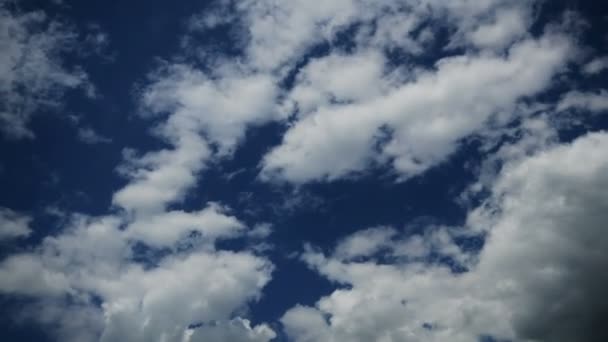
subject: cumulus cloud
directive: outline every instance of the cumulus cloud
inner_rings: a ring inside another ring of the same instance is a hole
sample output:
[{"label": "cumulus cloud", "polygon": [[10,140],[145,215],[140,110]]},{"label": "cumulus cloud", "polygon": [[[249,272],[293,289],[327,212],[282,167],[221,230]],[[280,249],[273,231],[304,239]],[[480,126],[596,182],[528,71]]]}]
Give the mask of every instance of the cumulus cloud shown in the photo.
[{"label": "cumulus cloud", "polygon": [[[261,180],[296,183],[335,180],[365,172],[369,166],[387,166],[403,181],[447,160],[463,139],[477,135],[486,151],[496,152],[482,164],[478,186],[490,190],[489,199],[470,213],[465,227],[432,226],[416,236],[404,236],[396,227],[378,226],[344,237],[327,256],[308,245],[301,259],[340,288],[311,306],[294,306],[281,318],[287,335],[296,341],[472,341],[484,335],[513,340],[566,341],[604,339],[606,335],[589,333],[602,325],[607,308],[600,289],[608,283],[605,277],[607,243],[600,235],[608,203],[601,190],[606,184],[608,134],[590,134],[570,145],[553,147],[557,135],[546,114],[538,115],[539,108],[555,108],[528,102],[548,89],[577,53],[576,40],[567,27],[551,24],[531,35],[537,1],[350,0],[328,1],[220,0],[211,12],[189,19],[187,29],[202,32],[231,24],[239,55],[187,54],[163,62],[138,89],[139,118],[152,120],[150,132],[165,145],[156,151],[135,151],[125,146],[118,170],[127,183],[113,193],[111,213],[101,217],[65,213],[63,230],[0,261],[0,294],[37,299],[18,316],[44,323],[61,341],[154,341],[177,342],[218,341],[270,341],[278,335],[268,323],[252,324],[248,319],[248,304],[259,299],[275,267],[264,253],[273,222],[249,226],[222,203],[188,203],[188,211],[182,205],[207,168],[232,157],[249,130],[274,121],[287,128],[283,138],[260,160]],[[75,34],[66,26],[48,19],[42,12],[17,13],[0,4],[0,42],[10,52],[0,59],[0,73],[9,75],[0,82],[2,130],[13,138],[33,136],[26,124],[38,109],[57,105],[65,90],[89,87],[85,72],[63,66],[61,55],[74,47]],[[4,208],[0,212],[0,240],[29,236],[29,218]],[[557,106],[558,110],[577,108],[601,112],[603,93],[568,93]],[[81,127],[78,137],[89,144],[108,141],[94,132]],[[295,190],[284,206],[293,211],[307,198]],[[217,242],[239,238],[245,247],[226,250]],[[486,240],[480,251],[461,247],[462,240]],[[600,73],[602,61],[584,67],[588,74]],[[103,33],[86,39],[103,46],[108,39]],[[187,48],[206,50],[185,37]],[[517,141],[498,146],[504,135]],[[496,176],[494,163],[503,168]]]},{"label": "cumulus cloud", "polygon": [[13,139],[32,138],[35,134],[27,127],[31,117],[40,111],[51,109],[60,106],[64,93],[70,89],[81,88],[92,95],[94,90],[88,79],[87,74],[80,68],[67,66],[63,59],[64,54],[75,50],[78,36],[69,26],[59,21],[49,19],[43,11],[37,11],[24,13],[11,6],[9,1],[0,1],[0,44],[3,52],[0,58],[0,123],[0,129],[5,137]]},{"label": "cumulus cloud", "polygon": [[[602,297],[602,290],[608,282],[602,271],[608,264],[607,241],[603,233],[608,201],[603,190],[608,180],[608,133],[591,133],[567,145],[558,146],[506,166],[493,186],[490,198],[482,205],[470,213],[466,228],[449,232],[447,242],[481,232],[487,234],[485,244],[479,253],[459,249],[459,253],[473,254],[460,263],[471,269],[464,273],[455,273],[449,267],[426,261],[413,261],[382,263],[372,256],[356,261],[345,260],[343,250],[354,250],[349,246],[364,233],[358,233],[339,244],[330,256],[309,249],[302,258],[321,274],[344,287],[319,300],[314,307],[293,307],[281,319],[293,341],[472,341],[484,336],[517,341],[602,341],[608,336],[603,328],[608,304]],[[375,245],[384,244],[392,255],[399,245],[384,227],[365,232],[379,237]],[[400,243],[406,245],[417,237],[408,237]]]},{"label": "cumulus cloud", "polygon": [[[272,330],[264,325],[252,327],[248,324],[229,323],[236,313],[245,308],[247,302],[259,298],[261,289],[269,280],[273,267],[268,261],[249,252],[232,252],[215,250],[212,237],[206,242],[207,235],[222,235],[221,229],[233,230],[228,225],[240,225],[234,219],[213,214],[213,209],[206,209],[201,214],[168,213],[149,223],[150,232],[143,230],[144,221],[134,223],[125,230],[120,228],[125,224],[122,218],[114,216],[94,218],[82,216],[73,217],[70,225],[60,235],[46,238],[34,251],[10,256],[0,264],[0,291],[6,294],[35,297],[45,301],[44,307],[65,308],[54,313],[51,325],[58,329],[76,336],[90,335],[90,341],[148,341],[152,340],[181,341],[189,335],[194,342],[199,333],[192,326],[217,322],[221,326],[226,324],[231,335],[241,334],[246,337],[274,336]],[[164,246],[188,224],[204,226],[202,241],[192,240],[186,248],[166,256],[159,253],[155,260],[137,261],[137,244],[149,242],[151,246]],[[91,315],[91,321],[96,323],[79,332],[83,327],[66,326],[65,317],[75,311]],[[160,225],[155,228],[154,224],[161,225],[168,236],[159,236]],[[71,297],[70,306],[63,301],[65,296]],[[229,232],[223,235],[237,235]],[[81,338],[72,341],[86,341]]]},{"label": "cumulus cloud", "polygon": [[[136,221],[127,227],[127,231],[129,236],[134,239],[155,247],[171,247],[181,240],[186,238],[193,233],[199,233],[203,235],[207,243],[213,243],[216,239],[223,238],[228,238],[238,236],[246,226],[234,217],[225,215],[222,208],[215,204],[211,204],[206,208],[198,212],[190,213],[182,211],[171,211],[156,215],[149,216]],[[166,228],[171,226],[171,230]],[[251,233],[255,233],[252,229]]]},{"label": "cumulus cloud", "polygon": [[[200,173],[211,160],[230,155],[249,126],[264,123],[274,116],[272,106],[275,88],[270,75],[244,74],[228,66],[221,76],[209,75],[185,65],[170,65],[153,74],[151,82],[141,93],[141,114],[145,117],[166,115],[151,132],[168,144],[166,148],[142,153],[129,149],[124,149],[124,160],[117,170],[129,180],[126,185],[114,193],[113,202],[117,213],[105,216],[67,215],[71,220],[58,235],[47,237],[31,251],[9,256],[0,263],[1,293],[36,298],[38,305],[25,307],[21,316],[31,318],[52,328],[57,336],[67,341],[184,341],[219,340],[266,341],[275,337],[274,330],[263,324],[253,326],[241,316],[246,314],[248,302],[259,299],[263,287],[270,280],[273,266],[267,259],[246,248],[240,251],[220,251],[216,246],[217,240],[234,238],[257,239],[267,233],[262,229],[250,230],[221,204],[209,203],[199,210],[187,211],[167,207],[178,205],[195,184]],[[68,318],[73,315],[88,317],[78,324]],[[47,312],[39,317],[31,313],[35,310]],[[240,100],[235,102],[232,94],[239,94]]]},{"label": "cumulus cloud", "polygon": [[271,179],[276,177],[298,183],[317,180],[333,180],[364,169],[374,161],[383,162],[388,160],[402,177],[411,177],[442,161],[456,149],[458,140],[484,128],[486,123],[495,116],[502,120],[509,120],[503,116],[513,115],[518,100],[541,91],[550,85],[552,77],[562,69],[570,56],[571,44],[566,36],[550,33],[539,39],[529,39],[513,45],[506,57],[486,54],[445,58],[436,63],[435,70],[422,72],[415,80],[396,87],[386,94],[358,103],[322,107],[314,110],[293,125],[284,136],[282,144],[265,156],[263,163],[263,178]]}]

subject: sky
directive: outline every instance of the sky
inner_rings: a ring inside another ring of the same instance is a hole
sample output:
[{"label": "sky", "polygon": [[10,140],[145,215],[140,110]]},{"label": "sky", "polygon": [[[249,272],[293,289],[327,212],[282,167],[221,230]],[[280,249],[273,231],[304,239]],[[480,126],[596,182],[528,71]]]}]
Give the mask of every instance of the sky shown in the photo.
[{"label": "sky", "polygon": [[0,336],[2,341],[129,342],[286,342],[435,342],[599,342],[608,340],[608,131],[608,5],[600,1],[550,0],[219,0],[148,1],[0,0]]}]

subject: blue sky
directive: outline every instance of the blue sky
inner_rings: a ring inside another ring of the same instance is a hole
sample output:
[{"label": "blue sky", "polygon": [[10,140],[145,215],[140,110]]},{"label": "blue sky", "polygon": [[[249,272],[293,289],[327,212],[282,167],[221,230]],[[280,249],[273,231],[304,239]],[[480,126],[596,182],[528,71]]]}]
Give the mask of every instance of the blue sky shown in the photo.
[{"label": "blue sky", "polygon": [[608,6],[592,1],[429,0],[235,1],[57,1],[0,0],[0,336],[7,341],[153,341],[176,342],[225,341],[606,341],[608,308],[604,293],[608,263],[608,132]]}]

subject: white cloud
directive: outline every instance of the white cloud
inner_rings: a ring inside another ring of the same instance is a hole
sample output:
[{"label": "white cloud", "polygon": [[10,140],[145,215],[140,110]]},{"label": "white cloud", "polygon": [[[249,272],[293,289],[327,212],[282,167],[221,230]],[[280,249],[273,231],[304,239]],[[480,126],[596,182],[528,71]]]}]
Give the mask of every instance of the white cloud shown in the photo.
[{"label": "white cloud", "polygon": [[26,237],[30,235],[32,231],[30,227],[31,217],[15,212],[11,209],[0,207],[0,241],[12,239],[17,238]]},{"label": "white cloud", "polygon": [[231,155],[248,127],[260,125],[273,119],[276,115],[273,105],[276,89],[271,77],[266,75],[246,74],[228,65],[217,70],[218,75],[206,75],[201,71],[185,65],[169,65],[155,76],[152,84],[143,91],[141,100],[143,105],[143,116],[150,116],[170,112],[169,117],[155,128],[155,132],[174,147],[172,148],[148,153],[139,157],[127,153],[127,164],[121,167],[121,172],[133,180],[128,186],[115,194],[113,202],[126,209],[142,212],[156,212],[168,204],[182,201],[187,189],[195,183],[197,175],[212,158],[219,158]]},{"label": "white cloud", "polygon": [[[315,307],[295,307],[282,318],[288,334],[297,341],[470,341],[483,332],[505,338],[571,339],[597,312],[585,311],[581,319],[571,319],[568,310],[606,310],[601,301],[587,301],[586,293],[602,295],[585,277],[605,269],[605,241],[587,239],[600,228],[606,203],[600,190],[605,183],[607,137],[601,133],[527,159],[527,151],[546,146],[551,130],[522,113],[519,101],[545,90],[573,56],[573,39],[554,27],[534,39],[527,34],[535,1],[522,3],[499,0],[413,0],[399,1],[343,0],[326,2],[257,0],[223,1],[213,13],[190,20],[190,30],[204,30],[230,23],[238,26],[244,55],[228,61],[206,52],[205,70],[184,62],[167,62],[153,73],[139,95],[142,118],[156,118],[152,132],[168,146],[141,154],[127,148],[118,170],[129,181],[113,195],[114,214],[97,218],[71,214],[68,227],[36,246],[0,261],[0,289],[1,293],[38,299],[37,305],[25,308],[24,315],[54,327],[58,338],[67,341],[269,341],[277,335],[267,323],[253,326],[246,318],[248,304],[259,299],[274,267],[260,252],[271,247],[263,239],[273,232],[267,223],[249,228],[221,204],[205,203],[189,211],[177,209],[207,167],[232,155],[250,129],[272,121],[290,122],[282,143],[263,158],[261,178],[299,183],[318,180],[332,180],[362,172],[372,163],[390,164],[403,180],[446,160],[461,140],[475,133],[487,133],[488,121],[497,127],[516,118],[523,119],[528,139],[499,150],[498,159],[511,162],[500,177],[481,182],[494,191],[487,204],[470,214],[468,230],[432,226],[423,234],[405,238],[391,227],[372,228],[343,239],[329,257],[310,249],[303,255],[307,263],[329,279],[348,286],[321,299]],[[0,43],[7,41],[9,53],[0,58],[0,72],[11,76],[0,82],[0,97],[32,81],[43,98],[13,97],[6,104],[27,108],[17,115],[1,113],[14,137],[30,136],[26,123],[38,107],[55,105],[65,90],[87,86],[86,74],[78,69],[66,70],[59,56],[74,43],[74,33],[37,12],[17,15],[1,10]],[[410,65],[410,55],[427,57],[425,48],[434,42],[437,22],[453,34],[443,52],[450,55],[429,66]],[[455,236],[489,233],[486,246],[478,256],[462,250],[454,243]],[[442,265],[428,265],[428,258],[440,255],[471,270],[458,276]],[[336,48],[337,33],[355,23],[352,49]],[[234,238],[249,239],[241,251],[219,250],[216,241]],[[328,43],[329,54],[305,61],[308,50],[317,43]],[[11,236],[28,236],[27,218],[16,223]],[[406,51],[398,68],[386,52],[397,47]],[[285,201],[290,210],[308,197],[296,193]],[[105,140],[82,128],[79,137],[90,142]],[[292,89],[280,89],[292,72],[296,76]],[[108,38],[94,34],[88,40],[102,46]],[[575,225],[581,233],[560,240]],[[21,60],[19,75],[12,74],[14,60]],[[554,324],[564,329],[554,333],[542,326]],[[378,254],[396,263],[375,263]],[[564,284],[574,285],[572,298]],[[547,310],[542,303],[557,303]],[[453,55],[458,49],[473,50]],[[38,28],[47,22],[48,30]]]},{"label": "white cloud", "polygon": [[[470,271],[455,275],[446,266],[416,262],[376,263],[373,258],[353,263],[339,258],[337,252],[343,245],[338,246],[334,255],[328,257],[311,249],[302,256],[309,265],[331,280],[348,286],[320,299],[314,307],[294,307],[281,319],[293,341],[473,341],[486,334],[501,339],[521,341],[603,341],[608,335],[603,327],[608,303],[601,294],[608,281],[602,270],[608,266],[608,241],[603,233],[608,211],[608,198],[603,190],[608,182],[608,133],[592,133],[568,145],[559,146],[507,165],[492,188],[492,194],[485,204],[471,212],[466,229],[452,231],[449,238],[487,232],[486,242],[479,254],[463,262]],[[397,246],[392,241],[384,244]]]},{"label": "white cloud", "polygon": [[[223,220],[235,220],[227,217],[223,219],[212,207],[202,211],[197,217],[171,211],[150,224],[151,233],[136,227],[147,222],[137,222],[123,230],[124,220],[114,216],[95,218],[80,216],[73,217],[70,226],[58,236],[45,238],[42,244],[31,252],[9,256],[0,263],[0,291],[6,294],[29,296],[41,299],[42,309],[58,308],[38,321],[48,320],[64,334],[71,336],[91,336],[90,341],[168,341],[181,342],[189,333],[192,326],[217,322],[219,328],[225,325],[228,336],[256,337],[255,341],[268,339],[275,335],[271,329],[263,325],[252,327],[229,322],[245,309],[248,302],[258,299],[265,284],[269,281],[273,267],[267,260],[247,252],[231,252],[214,250],[213,235],[235,235]],[[136,253],[134,242],[168,243],[183,227],[186,221],[204,225],[202,241],[193,240],[186,250],[148,260],[151,264],[145,265],[135,261]],[[65,318],[75,312],[91,315],[91,326],[70,326]],[[193,336],[217,335],[222,331],[197,332],[195,328]],[[164,225],[166,236],[158,237],[160,224]],[[72,304],[63,303],[64,296],[69,296]],[[37,310],[36,305],[26,310]],[[88,341],[76,338],[70,341]]]},{"label": "white cloud", "polygon": [[57,295],[67,291],[69,288],[69,283],[65,276],[61,274],[53,272],[45,268],[43,262],[37,256],[27,254],[12,256],[2,261],[0,265],[0,291],[6,294],[33,295],[35,296],[44,295]]},{"label": "white cloud", "polygon": [[130,211],[145,213],[153,213],[164,209],[167,204],[178,202],[183,199],[188,188],[195,184],[197,174],[203,169],[205,161],[209,158],[211,152],[206,141],[194,130],[193,124],[184,119],[183,128],[175,138],[175,148],[149,152],[140,157],[136,157],[129,153],[126,154],[126,163],[119,170],[132,180],[129,184],[114,194],[113,202],[118,205]]},{"label": "white cloud", "polygon": [[509,8],[501,10],[495,12],[491,22],[480,25],[471,33],[469,38],[474,45],[481,47],[502,48],[506,47],[515,40],[527,35],[528,29],[531,24],[531,13],[528,13],[530,9],[521,5],[520,7]]},{"label": "white cloud", "polygon": [[[550,33],[537,40],[530,38],[511,47],[507,56],[485,54],[444,58],[436,64],[436,70],[421,72],[414,80],[392,89],[389,93],[360,103],[320,107],[294,123],[284,136],[282,144],[267,154],[264,159],[262,176],[267,179],[281,179],[299,183],[317,180],[333,180],[365,169],[370,163],[390,160],[395,170],[403,177],[415,175],[444,160],[457,146],[458,140],[484,128],[488,120],[497,116],[502,120],[508,120],[513,114],[518,100],[544,90],[550,83],[553,76],[560,72],[569,58],[572,46],[566,36]],[[381,142],[380,151],[373,150]]]},{"label": "white cloud", "polygon": [[172,112],[171,116],[162,129],[163,134],[175,140],[186,129],[205,135],[209,143],[216,144],[220,155],[230,153],[243,136],[246,128],[268,122],[276,117],[273,106],[276,94],[276,81],[271,75],[252,73],[242,69],[229,63],[215,66],[218,68],[211,75],[187,65],[169,65],[156,76],[154,82],[142,93],[142,101],[145,106],[144,110],[159,113]]},{"label": "white cloud", "polygon": [[107,280],[101,290],[109,299],[103,304],[106,320],[101,341],[149,341],[154,340],[180,342],[190,326],[200,322],[225,321],[237,310],[242,308],[248,301],[258,297],[261,289],[270,278],[270,265],[260,259],[248,254],[227,252],[209,253],[199,252],[183,258],[173,256],[151,271],[144,271],[139,268],[133,268],[115,280]]},{"label": "white cloud", "polygon": [[599,113],[608,111],[608,92],[602,89],[602,90],[594,92],[589,92],[571,91],[562,96],[562,97],[557,105],[557,110],[561,111],[575,109],[589,111],[593,113]]},{"label": "white cloud", "polygon": [[588,63],[587,64],[583,66],[583,72],[589,75],[592,75],[597,74],[608,68],[608,57],[596,57]]},{"label": "white cloud", "polygon": [[349,236],[340,242],[336,248],[335,254],[338,258],[346,260],[352,259],[358,257],[369,257],[383,249],[389,247],[391,238],[398,233],[393,229],[388,227],[380,227],[360,231],[354,234]]},{"label": "white cloud", "polygon": [[188,234],[195,232],[201,233],[206,242],[213,244],[216,239],[234,237],[239,235],[245,228],[244,224],[234,217],[225,215],[222,208],[213,204],[200,211],[192,213],[181,211],[172,211],[163,213],[159,215],[154,215],[137,220],[126,228],[129,237],[147,244],[154,247],[172,247],[179,241],[188,237]]},{"label": "white cloud", "polygon": [[77,35],[71,28],[57,21],[49,19],[44,12],[39,11],[24,13],[9,9],[14,7],[9,5],[4,0],[0,4],[0,44],[3,52],[0,56],[0,129],[3,135],[11,139],[32,138],[35,134],[27,127],[31,117],[39,111],[60,107],[63,95],[68,89],[82,88],[90,94],[94,92],[85,72],[78,68],[66,66],[63,60],[63,53],[75,50]]},{"label": "white cloud", "polygon": [[378,96],[389,88],[389,80],[383,78],[385,61],[384,56],[376,51],[370,51],[354,55],[342,54],[335,54],[313,60],[299,71],[294,88],[292,89],[286,102],[288,108],[287,115],[296,108],[303,115],[307,115],[321,106],[326,106],[334,102],[343,103],[361,102]]},{"label": "white cloud", "polygon": [[354,0],[343,0],[315,3],[308,1],[300,0],[278,3],[274,1],[260,0],[238,2],[238,8],[245,13],[244,19],[249,40],[246,50],[248,59],[253,66],[262,70],[277,70],[287,63],[299,58],[311,46],[315,43],[330,38],[337,29],[346,25],[359,13]]},{"label": "white cloud", "polygon": [[[209,203],[201,210],[187,211],[166,208],[181,202],[196,183],[199,174],[213,158],[220,158],[230,155],[249,125],[263,124],[275,115],[272,106],[275,89],[270,76],[246,74],[227,66],[211,77],[187,66],[175,65],[157,72],[150,85],[143,90],[141,98],[143,116],[170,114],[154,127],[154,133],[168,144],[167,148],[140,154],[125,148],[124,162],[117,170],[130,180],[125,186],[114,193],[113,204],[120,209],[118,213],[104,217],[74,216],[71,225],[56,236],[46,238],[33,252],[10,256],[0,264],[0,274],[4,275],[0,292],[30,296],[43,300],[41,306],[46,309],[50,305],[61,308],[38,320],[57,327],[57,336],[64,336],[64,340],[81,341],[150,341],[179,342],[228,337],[234,340],[267,341],[276,335],[267,325],[252,326],[239,316],[245,315],[248,303],[259,298],[263,287],[270,280],[273,265],[265,258],[254,255],[252,246],[237,252],[216,250],[216,240],[251,236],[246,226],[219,204]],[[92,317],[77,327],[65,319],[75,311]],[[69,295],[73,304],[63,304],[61,297]],[[258,230],[251,233],[252,239],[265,232]],[[234,94],[240,94],[236,102]]]}]

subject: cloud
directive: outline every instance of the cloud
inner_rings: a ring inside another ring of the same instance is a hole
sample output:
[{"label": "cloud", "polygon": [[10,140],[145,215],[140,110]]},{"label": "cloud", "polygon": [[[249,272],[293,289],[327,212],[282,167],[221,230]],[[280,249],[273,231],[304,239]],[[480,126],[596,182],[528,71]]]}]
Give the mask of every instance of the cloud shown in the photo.
[{"label": "cloud", "polygon": [[458,29],[451,43],[454,47],[474,41],[481,45],[502,48],[524,35],[531,22],[530,18],[535,1],[517,3],[499,0],[492,0],[475,3],[463,0],[446,2],[434,0],[414,1],[399,1],[341,0],[318,4],[300,0],[280,3],[267,0],[249,0],[236,2],[226,1],[215,12],[195,21],[200,29],[214,25],[210,24],[237,20],[232,16],[226,16],[226,7],[232,6],[240,15],[241,39],[247,42],[244,48],[245,61],[257,70],[286,72],[315,44],[335,41],[337,34],[354,25],[358,26],[359,43],[367,46],[404,48],[408,53],[417,54],[423,52],[422,47],[434,39],[432,32],[424,29],[424,25],[438,23],[450,25]]},{"label": "cloud", "polygon": [[92,144],[109,143],[113,141],[110,138],[103,136],[99,134],[91,128],[82,128],[82,127],[78,129],[77,134],[79,139],[83,142],[87,144]]},{"label": "cloud", "polygon": [[[449,231],[447,242],[463,237],[488,234],[480,253],[459,249],[460,253],[472,256],[460,262],[470,270],[463,273],[454,273],[448,266],[409,259],[386,263],[371,256],[355,262],[343,258],[343,252],[360,233],[341,242],[330,257],[310,249],[302,255],[304,260],[321,274],[344,287],[320,299],[314,307],[294,307],[285,314],[282,321],[290,338],[296,341],[446,341],[472,341],[484,336],[492,336],[497,339],[548,341],[603,341],[608,335],[603,329],[608,305],[601,292],[608,282],[602,271],[608,264],[608,243],[602,232],[607,218],[608,200],[603,190],[608,181],[608,133],[590,133],[570,144],[557,146],[507,165],[493,186],[488,200],[470,213],[465,229]],[[390,247],[387,253],[394,255],[399,247],[421,237],[407,237],[400,243],[389,234],[377,240]],[[385,227],[365,232],[381,237]]]},{"label": "cloud", "polygon": [[125,150],[126,161],[119,169],[120,173],[130,178],[131,182],[122,189],[116,192],[113,197],[113,203],[129,211],[135,212],[150,213],[161,211],[168,204],[182,200],[186,193],[187,189],[195,184],[197,174],[204,168],[204,164],[210,156],[211,152],[206,141],[184,123],[184,128],[180,135],[175,137],[175,147],[162,150],[149,152],[141,156],[135,156],[132,150]]},{"label": "cloud", "polygon": [[588,75],[592,75],[597,74],[608,68],[608,57],[596,57],[585,65],[583,67],[583,72],[587,74]]},{"label": "cloud", "polygon": [[[274,330],[263,324],[252,326],[245,318],[248,303],[259,299],[262,289],[271,278],[273,266],[266,258],[259,256],[259,240],[269,229],[250,229],[229,213],[229,208],[213,203],[203,204],[200,210],[185,211],[176,208],[195,184],[199,175],[210,162],[231,155],[248,127],[265,123],[275,115],[273,108],[275,89],[271,76],[243,72],[229,65],[210,76],[185,64],[166,65],[151,76],[151,83],[141,91],[141,113],[142,117],[163,116],[153,127],[152,133],[167,144],[167,148],[141,153],[125,148],[123,162],[116,170],[128,179],[128,183],[113,195],[114,214],[104,216],[68,215],[69,223],[55,236],[49,236],[30,251],[11,255],[0,263],[1,293],[34,298],[38,305],[26,306],[21,315],[51,327],[55,335],[67,341],[144,341],[157,340],[178,342],[228,338],[245,341],[266,341],[275,337]],[[216,241],[233,238],[254,239],[258,244],[235,251],[217,250]],[[78,324],[68,318],[79,313],[87,319]],[[31,312],[39,310],[48,313],[38,318]],[[234,101],[233,94],[239,94],[239,101]]]},{"label": "cloud", "polygon": [[563,95],[557,106],[557,110],[562,111],[575,109],[576,110],[582,110],[593,113],[600,113],[608,111],[608,92],[603,89],[602,90],[589,92],[571,91]]},{"label": "cloud", "polygon": [[30,235],[32,231],[30,227],[31,217],[24,215],[18,213],[10,209],[6,208],[0,207],[0,241],[13,239],[18,238],[26,237]]},{"label": "cloud", "polygon": [[[91,336],[90,341],[147,341],[161,338],[165,341],[181,341],[190,333],[193,342],[199,334],[191,326],[216,322],[221,326],[226,325],[227,334],[249,336],[274,336],[272,330],[264,325],[251,327],[247,324],[228,323],[233,318],[239,320],[238,311],[244,309],[248,302],[259,298],[263,286],[269,281],[273,267],[267,260],[245,251],[233,252],[215,250],[212,236],[207,241],[207,234],[222,235],[221,229],[226,229],[224,236],[234,235],[222,220],[234,220],[227,217],[223,219],[211,209],[205,209],[198,220],[184,213],[169,213],[157,219],[156,224],[162,224],[166,234],[176,234],[188,220],[204,225],[202,241],[193,240],[179,252],[166,255],[158,254],[156,259],[146,259],[145,263],[137,261],[137,243],[151,242],[154,247],[171,238],[159,238],[152,220],[150,226],[151,232],[138,231],[146,221],[136,222],[122,231],[120,227],[124,225],[123,218],[112,216],[94,218],[83,216],[72,217],[70,226],[57,236],[45,238],[41,245],[32,251],[10,256],[0,263],[0,291],[7,294],[38,298],[46,311],[51,307],[61,308],[45,317],[50,325],[70,336]],[[70,327],[64,319],[75,311],[90,315],[93,325],[85,327]],[[39,310],[35,307],[24,307],[26,317],[30,310]],[[63,301],[66,296],[71,298],[69,304]],[[211,331],[201,335],[219,333]],[[87,341],[80,338],[72,341]]]},{"label": "cloud", "polygon": [[491,119],[509,121],[514,113],[518,100],[542,91],[551,84],[552,77],[560,72],[569,58],[572,45],[566,35],[548,33],[539,39],[528,39],[513,45],[506,56],[489,54],[456,56],[445,58],[436,63],[435,70],[423,71],[413,80],[393,88],[387,94],[359,102],[320,107],[303,116],[284,134],[283,143],[264,156],[262,177],[270,180],[277,179],[300,183],[318,180],[333,180],[364,170],[373,162],[390,162],[395,170],[404,178],[416,175],[441,162],[457,148],[458,140],[482,130]]},{"label": "cloud", "polygon": [[83,89],[91,95],[95,92],[88,80],[87,74],[80,68],[67,66],[63,59],[65,54],[75,50],[78,37],[71,27],[61,22],[49,19],[43,11],[23,12],[16,10],[6,1],[1,1],[0,6],[0,45],[3,51],[0,62],[0,130],[5,137],[12,139],[32,138],[34,134],[28,127],[29,122],[36,113],[61,106],[61,100],[66,91],[79,88]]},{"label": "cloud", "polygon": [[[248,305],[260,299],[275,267],[264,252],[273,246],[265,240],[273,232],[272,223],[245,224],[228,206],[215,202],[183,204],[206,170],[232,157],[251,129],[276,121],[287,129],[282,141],[260,160],[261,180],[295,183],[335,180],[365,172],[371,166],[389,166],[401,181],[416,176],[446,160],[466,138],[477,135],[486,151],[497,151],[481,165],[478,186],[490,190],[490,197],[470,214],[465,227],[431,226],[419,235],[405,236],[396,227],[382,226],[360,231],[339,241],[334,251],[326,255],[309,246],[301,257],[312,268],[341,287],[312,306],[295,306],[281,320],[289,337],[297,341],[471,341],[484,334],[514,340],[566,341],[596,338],[585,333],[600,325],[607,306],[601,299],[607,242],[598,237],[608,204],[600,190],[605,188],[608,138],[605,133],[591,134],[569,145],[552,147],[557,135],[546,114],[537,113],[553,106],[536,104],[532,98],[549,89],[579,49],[566,25],[549,24],[536,35],[529,34],[538,2],[413,0],[399,1],[344,0],[313,3],[309,1],[225,0],[204,15],[192,17],[186,26],[196,32],[231,25],[239,54],[228,56],[184,36],[184,50],[152,71],[136,97],[141,119],[150,119],[150,131],[164,146],[154,151],[136,151],[125,146],[118,170],[127,183],[114,192],[108,215],[64,214],[59,232],[0,261],[0,293],[32,300],[15,318],[42,323],[61,341],[270,341],[278,335],[269,324],[249,322]],[[0,96],[8,97],[0,118],[7,122],[6,135],[32,137],[26,125],[37,110],[58,106],[66,90],[90,87],[85,72],[64,66],[62,55],[73,50],[77,35],[68,27],[49,19],[41,12],[15,13],[1,7],[0,42],[10,48],[0,63],[0,72],[9,76],[0,82]],[[29,218],[4,208],[0,213],[1,233],[11,239],[30,235]],[[557,108],[601,108],[601,101],[587,94],[573,92],[564,96]],[[291,211],[311,198],[314,206],[321,202],[315,194],[295,188],[281,205]],[[109,141],[83,126],[78,137],[89,144]],[[104,47],[109,38],[95,28],[85,41]],[[222,249],[223,241],[238,238],[241,248]],[[469,250],[459,240],[484,241]],[[517,142],[501,144],[505,136]]]},{"label": "cloud", "polygon": [[[190,130],[204,135],[210,144],[214,144],[220,155],[229,154],[244,135],[246,128],[262,124],[275,119],[273,104],[277,93],[276,81],[271,75],[252,72],[231,63],[219,64],[213,73],[206,73],[189,65],[171,64],[160,70],[154,77],[153,82],[142,94],[143,110],[149,113],[160,113],[171,112],[172,116],[162,128],[162,134],[171,139],[176,139],[183,131]],[[233,98],[238,95],[238,102]]]},{"label": "cloud", "polygon": [[[242,233],[245,228],[244,224],[234,217],[225,215],[222,207],[212,204],[206,208],[198,212],[192,213],[181,211],[172,211],[144,218],[136,221],[127,227],[129,237],[153,247],[171,247],[181,240],[187,238],[189,234],[196,233],[202,234],[205,238],[206,243],[213,244],[216,239],[235,237]],[[171,230],[166,228],[171,226]]]}]

